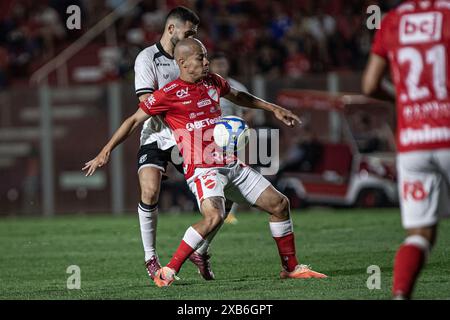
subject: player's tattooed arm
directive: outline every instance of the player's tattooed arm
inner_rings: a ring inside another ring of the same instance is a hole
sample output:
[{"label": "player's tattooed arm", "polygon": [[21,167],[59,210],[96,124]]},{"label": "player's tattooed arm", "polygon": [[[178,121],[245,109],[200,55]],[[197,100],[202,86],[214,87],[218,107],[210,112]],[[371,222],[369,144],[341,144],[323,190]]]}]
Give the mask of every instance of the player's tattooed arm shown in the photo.
[{"label": "player's tattooed arm", "polygon": [[131,135],[137,127],[149,117],[142,109],[138,109],[134,114],[125,120],[109,141],[95,158],[85,163],[85,165],[82,169],[83,171],[87,170],[86,176],[90,176],[95,172],[97,168],[101,167],[106,164],[109,160],[110,154],[115,147],[124,141],[127,137]]},{"label": "player's tattooed arm", "polygon": [[249,93],[244,91],[239,91],[232,87],[231,86],[230,91],[227,95],[223,97],[236,104],[244,107],[256,109],[260,109],[273,112],[276,118],[283,122],[288,126],[293,127],[297,123],[301,124],[300,118],[289,110],[286,109],[278,105],[268,102]]}]

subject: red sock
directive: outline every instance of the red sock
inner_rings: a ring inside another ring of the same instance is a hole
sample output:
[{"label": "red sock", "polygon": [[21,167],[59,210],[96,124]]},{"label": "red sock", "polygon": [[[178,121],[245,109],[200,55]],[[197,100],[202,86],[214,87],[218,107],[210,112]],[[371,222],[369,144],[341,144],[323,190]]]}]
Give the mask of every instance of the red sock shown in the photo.
[{"label": "red sock", "polygon": [[181,267],[190,255],[194,252],[194,248],[190,247],[183,239],[180,244],[169,263],[168,262],[167,267],[169,267],[173,269],[178,273],[181,268]]},{"label": "red sock", "polygon": [[414,245],[408,244],[403,244],[398,251],[395,258],[393,282],[393,287],[392,292],[394,296],[400,294],[408,298],[410,297],[416,280],[423,265],[425,260],[425,252],[420,248]]},{"label": "red sock", "polygon": [[276,242],[283,267],[289,272],[293,271],[298,264],[296,256],[295,244],[294,233],[287,234],[289,235],[278,237],[273,237]]}]

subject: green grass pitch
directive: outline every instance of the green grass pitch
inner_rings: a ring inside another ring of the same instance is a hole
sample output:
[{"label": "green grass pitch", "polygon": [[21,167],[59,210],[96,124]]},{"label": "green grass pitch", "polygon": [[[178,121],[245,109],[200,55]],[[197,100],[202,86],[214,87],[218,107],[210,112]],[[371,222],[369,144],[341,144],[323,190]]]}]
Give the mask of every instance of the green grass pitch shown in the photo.
[{"label": "green grass pitch", "polygon": [[[389,299],[392,274],[393,257],[404,236],[400,223],[400,215],[398,209],[355,210],[308,209],[293,212],[298,257],[301,263],[310,264],[315,270],[329,274],[329,279],[279,280],[280,263],[275,243],[270,234],[267,215],[260,212],[240,213],[238,225],[224,225],[212,245],[212,264],[217,280],[208,282],[201,279],[190,261],[186,262],[179,275],[181,279],[168,288],[160,289],[150,282],[143,265],[143,255],[137,215],[128,215],[121,217],[101,216],[70,216],[51,218],[0,218],[0,299],[235,299]],[[450,221],[443,220],[440,227],[437,244],[415,290],[415,299],[450,299]],[[158,248],[161,261],[166,264],[188,226],[200,218],[198,213],[176,215],[160,214],[158,229]],[[71,275],[65,272],[70,265],[78,265],[81,270],[81,290],[67,290],[67,279]],[[377,265],[381,270],[381,289],[368,290],[366,283],[368,278],[367,267]]]}]

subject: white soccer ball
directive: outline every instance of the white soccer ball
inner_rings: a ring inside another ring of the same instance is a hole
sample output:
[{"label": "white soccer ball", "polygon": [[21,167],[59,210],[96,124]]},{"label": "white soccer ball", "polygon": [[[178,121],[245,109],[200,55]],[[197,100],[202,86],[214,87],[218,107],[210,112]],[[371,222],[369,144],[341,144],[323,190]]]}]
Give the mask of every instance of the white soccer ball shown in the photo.
[{"label": "white soccer ball", "polygon": [[248,142],[250,133],[249,128],[245,121],[241,118],[236,116],[225,116],[220,120],[216,123],[213,134],[214,140],[217,145],[224,150],[228,152],[235,151],[239,150],[245,147]]}]

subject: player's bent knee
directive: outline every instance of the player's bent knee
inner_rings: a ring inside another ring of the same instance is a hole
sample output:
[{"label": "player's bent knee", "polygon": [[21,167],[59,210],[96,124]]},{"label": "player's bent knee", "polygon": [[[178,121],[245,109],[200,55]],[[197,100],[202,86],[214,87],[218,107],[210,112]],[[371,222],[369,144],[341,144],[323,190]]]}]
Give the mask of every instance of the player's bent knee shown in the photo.
[{"label": "player's bent knee", "polygon": [[272,214],[278,217],[283,218],[287,218],[289,215],[289,209],[290,203],[289,205],[289,200],[286,196],[282,195],[275,201],[274,201]]},{"label": "player's bent knee", "polygon": [[157,188],[153,187],[143,187],[141,193],[141,198],[143,202],[147,204],[152,205],[157,203],[159,198],[159,191]]}]

